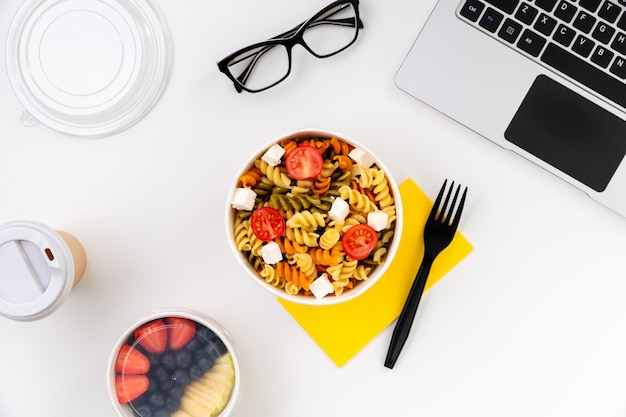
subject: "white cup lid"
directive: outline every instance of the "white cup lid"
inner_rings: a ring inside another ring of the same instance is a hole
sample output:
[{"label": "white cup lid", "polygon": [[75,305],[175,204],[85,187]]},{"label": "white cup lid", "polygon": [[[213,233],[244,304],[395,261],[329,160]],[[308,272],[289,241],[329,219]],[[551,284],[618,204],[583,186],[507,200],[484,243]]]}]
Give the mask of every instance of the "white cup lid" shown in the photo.
[{"label": "white cup lid", "polygon": [[50,313],[60,306],[73,286],[74,267],[71,252],[61,237],[55,231],[35,222],[12,222],[0,227],[0,315],[19,320],[34,320]]},{"label": "white cup lid", "polygon": [[11,87],[25,110],[24,120],[30,123],[37,121],[61,132],[84,137],[100,137],[118,133],[139,121],[158,101],[169,79],[172,51],[170,35],[163,16],[151,0],[25,0],[17,12],[8,31],[6,50],[6,65]]}]

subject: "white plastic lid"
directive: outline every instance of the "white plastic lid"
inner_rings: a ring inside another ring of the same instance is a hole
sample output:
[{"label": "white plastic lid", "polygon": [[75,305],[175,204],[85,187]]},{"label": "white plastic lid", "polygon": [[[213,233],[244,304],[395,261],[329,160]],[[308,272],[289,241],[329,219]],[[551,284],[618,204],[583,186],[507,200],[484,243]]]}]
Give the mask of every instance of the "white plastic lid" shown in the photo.
[{"label": "white plastic lid", "polygon": [[26,0],[15,15],[9,30],[6,48],[7,71],[12,88],[27,114],[23,119],[26,123],[30,118],[61,132],[86,137],[99,137],[118,133],[139,121],[158,101],[169,78],[171,63],[171,40],[165,21],[157,8],[148,0]]},{"label": "white plastic lid", "polygon": [[59,234],[43,225],[35,222],[13,222],[0,226],[0,314],[16,320],[34,320],[49,314],[60,306],[70,291],[73,285],[74,267],[71,252]]}]

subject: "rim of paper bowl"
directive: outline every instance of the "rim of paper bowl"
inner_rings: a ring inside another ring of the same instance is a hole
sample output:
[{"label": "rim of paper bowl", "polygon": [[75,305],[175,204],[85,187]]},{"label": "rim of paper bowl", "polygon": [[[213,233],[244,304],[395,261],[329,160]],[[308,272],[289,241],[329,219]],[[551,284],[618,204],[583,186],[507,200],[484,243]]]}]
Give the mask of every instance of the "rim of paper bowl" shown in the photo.
[{"label": "rim of paper bowl", "polygon": [[239,359],[238,355],[234,347],[231,337],[227,331],[219,322],[205,314],[191,309],[185,308],[169,307],[150,311],[139,317],[127,327],[119,337],[112,349],[109,358],[107,366],[107,382],[110,401],[118,416],[121,417],[135,417],[136,415],[128,404],[120,404],[117,398],[115,383],[115,365],[120,348],[128,339],[138,327],[155,319],[171,317],[178,317],[190,319],[206,327],[214,332],[219,337],[226,347],[232,358],[235,374],[234,384],[228,402],[222,410],[216,417],[227,417],[233,413],[239,401],[241,389],[241,373]]},{"label": "rim of paper bowl", "polygon": [[[226,205],[226,230],[229,246],[237,261],[252,279],[259,285],[267,290],[272,294],[284,300],[299,304],[319,306],[337,304],[351,300],[363,294],[375,284],[386,271],[397,252],[402,232],[403,218],[402,202],[397,182],[386,165],[366,146],[348,135],[332,130],[313,128],[304,128],[282,134],[267,142],[256,151],[240,168],[229,189]],[[234,217],[236,210],[231,207],[231,202],[241,174],[252,165],[253,161],[258,158],[272,145],[282,140],[305,136],[328,137],[335,136],[354,146],[357,146],[370,154],[374,159],[377,166],[385,172],[390,187],[392,191],[396,208],[395,232],[384,263],[377,266],[372,272],[369,279],[360,282],[353,288],[337,296],[331,293],[319,299],[313,296],[299,295],[290,295],[283,290],[266,283],[253,268],[243,253],[236,248],[233,231]]]}]

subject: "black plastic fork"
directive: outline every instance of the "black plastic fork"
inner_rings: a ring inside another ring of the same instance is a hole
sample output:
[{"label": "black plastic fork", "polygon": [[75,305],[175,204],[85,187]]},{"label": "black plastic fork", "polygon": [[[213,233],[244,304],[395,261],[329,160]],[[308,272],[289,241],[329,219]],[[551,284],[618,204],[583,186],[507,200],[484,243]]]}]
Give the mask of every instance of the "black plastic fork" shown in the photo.
[{"label": "black plastic fork", "polygon": [[467,186],[464,190],[457,207],[457,200],[462,186],[458,184],[451,203],[448,207],[454,187],[454,181],[452,182],[442,206],[441,201],[447,186],[447,180],[445,180],[431,210],[424,229],[424,256],[421,264],[399,317],[393,332],[385,363],[386,368],[393,368],[407,339],[433,263],[435,259],[452,241],[457,229],[467,194]]}]

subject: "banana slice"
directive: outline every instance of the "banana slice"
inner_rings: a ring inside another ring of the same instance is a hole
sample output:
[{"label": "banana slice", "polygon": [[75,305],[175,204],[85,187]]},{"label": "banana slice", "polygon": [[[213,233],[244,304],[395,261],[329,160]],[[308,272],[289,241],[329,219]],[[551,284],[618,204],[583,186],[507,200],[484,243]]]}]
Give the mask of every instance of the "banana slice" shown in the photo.
[{"label": "banana slice", "polygon": [[207,417],[211,416],[211,409],[199,403],[194,399],[186,395],[181,399],[181,409],[192,417]]},{"label": "banana slice", "polygon": [[[229,353],[225,353],[216,360],[214,366],[209,370],[199,379],[189,384],[185,389],[185,393],[181,400],[181,410],[191,417],[212,417],[219,413],[225,406],[229,399],[234,385],[235,373],[232,357]],[[188,417],[184,415],[178,416],[171,417]]]},{"label": "banana slice", "polygon": [[194,417],[189,414],[181,409],[178,410],[171,414],[171,417]]}]

